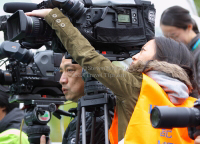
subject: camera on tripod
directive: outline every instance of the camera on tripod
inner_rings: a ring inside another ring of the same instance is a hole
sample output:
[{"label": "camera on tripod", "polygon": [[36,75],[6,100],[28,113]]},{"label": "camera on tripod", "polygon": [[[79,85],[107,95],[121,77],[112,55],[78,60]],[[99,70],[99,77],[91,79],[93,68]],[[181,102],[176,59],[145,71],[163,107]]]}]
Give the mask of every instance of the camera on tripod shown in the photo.
[{"label": "camera on tripod", "polygon": [[0,59],[2,59],[8,57],[9,61],[9,63],[6,67],[6,71],[1,70],[0,73],[0,77],[1,79],[0,84],[5,85],[10,85],[10,89],[11,95],[34,94],[50,95],[57,96],[63,96],[62,89],[61,91],[61,86],[59,83],[60,74],[59,71],[59,66],[62,58],[62,54],[60,53],[54,53],[53,51],[49,50],[44,51],[40,52],[35,55],[29,50],[25,49],[22,49],[19,43],[14,42],[4,41],[0,46]]},{"label": "camera on tripod", "polygon": [[6,71],[0,70],[0,84],[5,85],[9,85],[10,90],[9,91],[10,95],[9,102],[20,102],[24,103],[26,113],[24,117],[26,125],[28,126],[27,133],[29,140],[31,144],[39,143],[40,137],[43,134],[45,134],[48,141],[50,129],[47,125],[51,118],[51,112],[57,117],[62,114],[68,116],[74,117],[74,115],[57,109],[57,105],[62,105],[66,100],[62,92],[61,87],[59,83],[60,75],[59,71],[59,67],[62,57],[62,53],[55,53],[51,50],[41,51],[34,55],[31,51],[26,49],[22,49],[19,43],[7,41],[4,41],[0,46],[0,60],[7,57],[9,62],[6,66]]}]

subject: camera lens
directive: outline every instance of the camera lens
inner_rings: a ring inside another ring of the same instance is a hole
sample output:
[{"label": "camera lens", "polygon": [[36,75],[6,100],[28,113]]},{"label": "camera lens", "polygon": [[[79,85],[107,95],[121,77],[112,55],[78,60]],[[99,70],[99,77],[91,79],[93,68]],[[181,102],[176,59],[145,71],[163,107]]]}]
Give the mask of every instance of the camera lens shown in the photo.
[{"label": "camera lens", "polygon": [[[33,48],[35,44],[43,44],[45,42],[51,41],[55,33],[50,26],[46,23],[44,19],[39,18],[35,17],[26,16],[22,10],[19,10],[11,16],[7,21],[7,31],[8,39],[11,41],[21,40],[24,42],[31,43],[31,45]],[[42,45],[38,45],[40,46]],[[39,48],[38,46],[37,48]]]},{"label": "camera lens", "polygon": [[158,109],[156,108],[152,110],[151,115],[150,117],[151,121],[153,127],[157,127],[159,125],[160,119],[160,113]]},{"label": "camera lens", "polygon": [[40,34],[40,25],[42,25],[41,20],[34,17],[31,17],[27,16],[27,20],[28,24],[27,27],[28,25],[27,29],[28,35],[31,36],[38,36],[36,35]]},{"label": "camera lens", "polygon": [[[45,22],[45,20],[35,17],[31,17],[27,16],[27,36],[34,37],[38,40],[36,41],[43,41],[49,38],[49,36],[51,36],[53,31],[49,25]],[[43,38],[40,40],[38,39]]]},{"label": "camera lens", "polygon": [[195,126],[199,125],[200,113],[199,109],[195,108],[177,107],[160,106],[155,106],[151,112],[150,119],[153,127],[156,128],[167,128],[180,127],[184,127]]}]

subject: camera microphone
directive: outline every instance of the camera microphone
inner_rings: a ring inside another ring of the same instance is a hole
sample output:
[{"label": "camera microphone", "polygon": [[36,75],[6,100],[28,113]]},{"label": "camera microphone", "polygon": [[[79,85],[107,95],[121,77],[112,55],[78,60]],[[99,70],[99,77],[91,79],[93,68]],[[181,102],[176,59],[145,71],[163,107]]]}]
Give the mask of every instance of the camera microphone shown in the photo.
[{"label": "camera microphone", "polygon": [[23,10],[25,12],[30,12],[34,10],[38,9],[37,4],[35,3],[18,2],[8,2],[10,3],[5,3],[3,7],[4,11],[8,13],[14,13],[18,10]]}]

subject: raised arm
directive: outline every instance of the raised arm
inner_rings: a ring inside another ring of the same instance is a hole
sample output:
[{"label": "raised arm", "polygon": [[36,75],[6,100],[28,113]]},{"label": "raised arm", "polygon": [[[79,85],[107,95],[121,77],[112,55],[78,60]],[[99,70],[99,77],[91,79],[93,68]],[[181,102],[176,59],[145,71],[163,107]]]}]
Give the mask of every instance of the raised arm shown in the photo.
[{"label": "raised arm", "polygon": [[[49,14],[45,16],[45,19],[51,27],[55,30],[57,35],[60,39],[62,43],[67,50],[72,56],[76,62],[77,62],[99,81],[109,88],[117,95],[123,97],[129,96],[133,94],[135,89],[140,89],[142,76],[140,73],[135,73],[134,75],[123,70],[112,64],[108,59],[101,55],[97,53],[85,37],[84,38],[78,30],[78,29],[74,27],[70,21],[59,9],[56,8],[49,12]],[[136,97],[135,100],[137,99]]]}]

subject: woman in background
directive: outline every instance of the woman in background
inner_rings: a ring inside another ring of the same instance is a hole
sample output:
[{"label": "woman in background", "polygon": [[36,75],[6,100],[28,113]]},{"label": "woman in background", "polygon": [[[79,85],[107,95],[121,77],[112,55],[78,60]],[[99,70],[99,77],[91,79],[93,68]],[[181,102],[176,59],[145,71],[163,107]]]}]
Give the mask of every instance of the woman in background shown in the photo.
[{"label": "woman in background", "polygon": [[198,91],[200,91],[200,36],[198,28],[195,21],[192,18],[188,10],[185,9],[179,6],[174,6],[167,9],[162,13],[160,22],[160,26],[164,35],[167,37],[169,37],[177,41],[183,42],[184,44],[188,46],[189,50],[192,52],[194,59],[194,67],[195,75],[198,87]]}]

